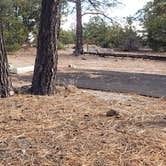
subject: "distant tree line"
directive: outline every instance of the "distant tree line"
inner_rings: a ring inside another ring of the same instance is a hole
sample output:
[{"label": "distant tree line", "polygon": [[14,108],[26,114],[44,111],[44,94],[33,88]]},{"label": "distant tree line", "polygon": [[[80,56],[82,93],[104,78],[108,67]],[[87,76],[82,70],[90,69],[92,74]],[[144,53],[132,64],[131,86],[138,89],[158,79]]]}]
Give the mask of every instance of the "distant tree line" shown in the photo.
[{"label": "distant tree line", "polygon": [[[72,2],[76,3],[77,17],[82,17],[87,14],[95,15],[87,24],[83,25],[80,21],[77,26],[75,31],[69,31],[61,30],[60,35],[58,47],[63,49],[65,44],[75,43],[83,45],[83,41],[92,40],[97,44],[103,47],[119,48],[123,50],[133,50],[137,49],[140,45],[140,38],[137,33],[133,26],[129,24],[122,28],[120,25],[114,24],[110,26],[102,20],[104,13],[102,13],[102,9],[105,9],[111,7],[115,7],[118,3],[118,1],[109,0],[106,4],[101,1],[88,0],[84,1],[68,0],[62,0],[61,5],[63,14],[67,15],[68,9],[68,3]],[[0,17],[3,23],[4,35],[6,46],[7,51],[13,51],[19,49],[22,45],[28,41],[28,35],[31,31],[36,39],[37,37],[39,25],[41,6],[41,0],[0,0]],[[166,50],[166,5],[165,0],[154,0],[148,3],[143,9],[139,11],[139,19],[142,23],[144,29],[142,33],[143,44],[151,48],[156,51],[162,51]],[[37,39],[33,43],[36,45]],[[78,49],[82,51],[82,46]],[[80,33],[80,27],[83,28]],[[79,18],[77,22],[82,20]],[[81,6],[78,4],[81,3]],[[80,12],[82,13],[80,16]]]},{"label": "distant tree line", "polygon": [[138,50],[139,46],[140,48],[141,41],[141,37],[140,37],[132,24],[132,22],[131,18],[128,18],[127,21],[128,22],[126,26],[122,27],[121,25],[117,24],[115,24],[111,26],[106,22],[104,20],[99,17],[94,17],[90,19],[89,23],[85,24],[84,27],[84,38],[85,42],[95,44],[105,48],[116,48],[120,50],[129,51]]},{"label": "distant tree line", "polygon": [[148,2],[144,8],[138,12],[140,14],[139,18],[142,23],[143,23],[144,29],[144,36],[145,40],[149,46],[151,48],[156,51],[166,51],[166,1],[164,0],[154,0],[149,2]]}]

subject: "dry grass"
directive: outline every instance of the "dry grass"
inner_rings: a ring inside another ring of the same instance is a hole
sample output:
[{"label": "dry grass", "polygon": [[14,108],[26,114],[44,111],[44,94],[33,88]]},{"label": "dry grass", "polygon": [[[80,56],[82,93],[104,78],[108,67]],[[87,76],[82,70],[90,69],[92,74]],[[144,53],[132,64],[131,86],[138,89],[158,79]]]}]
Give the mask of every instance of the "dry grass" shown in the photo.
[{"label": "dry grass", "polygon": [[[6,99],[0,99],[0,165],[36,165],[42,166],[46,165],[65,166],[115,166],[166,166],[166,161],[166,99],[156,99],[127,94],[125,100],[114,99],[108,100],[100,99],[85,91],[72,88],[65,89],[61,87],[57,95],[48,97],[25,95],[19,95]],[[119,113],[119,117],[108,117],[104,114],[111,109],[116,109]]]}]

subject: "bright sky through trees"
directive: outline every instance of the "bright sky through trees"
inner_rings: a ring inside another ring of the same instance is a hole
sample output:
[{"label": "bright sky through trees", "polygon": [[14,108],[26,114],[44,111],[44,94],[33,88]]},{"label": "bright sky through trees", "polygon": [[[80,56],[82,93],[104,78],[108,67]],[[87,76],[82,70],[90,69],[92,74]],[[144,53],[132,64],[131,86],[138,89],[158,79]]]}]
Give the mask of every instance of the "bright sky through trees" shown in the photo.
[{"label": "bright sky through trees", "polygon": [[146,3],[150,1],[151,0],[124,0],[120,1],[125,5],[123,5],[117,8],[111,10],[113,10],[113,16],[121,17],[125,17],[130,15],[134,15],[139,9],[143,8],[143,7]]},{"label": "bright sky through trees", "polygon": [[[120,1],[124,4],[119,6],[113,9],[112,8],[110,12],[109,12],[111,17],[116,18],[116,19],[118,22],[123,24],[124,22],[124,17],[131,16],[135,14],[139,9],[143,8],[143,7],[148,1],[152,1],[150,0],[122,0]],[[68,16],[68,17],[63,25],[63,28],[66,29],[70,29],[70,28],[75,26],[75,15],[71,14],[73,15]],[[83,22],[88,22],[90,16],[84,16],[83,18]]]}]

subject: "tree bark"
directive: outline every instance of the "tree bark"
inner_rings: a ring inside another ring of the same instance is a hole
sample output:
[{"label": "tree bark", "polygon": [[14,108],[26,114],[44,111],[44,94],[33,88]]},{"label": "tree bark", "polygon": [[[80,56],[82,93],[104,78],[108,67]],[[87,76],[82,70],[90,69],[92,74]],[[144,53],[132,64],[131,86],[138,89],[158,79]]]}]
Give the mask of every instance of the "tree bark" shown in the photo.
[{"label": "tree bark", "polygon": [[10,93],[12,89],[11,81],[9,77],[9,66],[7,58],[7,54],[5,49],[3,35],[2,25],[0,21],[0,97],[3,98],[10,96]]},{"label": "tree bark", "polygon": [[55,92],[55,86],[57,67],[58,54],[57,51],[57,40],[59,31],[60,19],[60,13],[59,15],[60,9],[60,0],[42,0],[42,8],[40,21],[40,25],[38,39],[37,55],[36,59],[35,64],[34,74],[32,82],[32,93],[36,95],[53,95]]},{"label": "tree bark", "polygon": [[83,36],[82,21],[82,11],[81,0],[77,0],[76,3],[76,21],[77,19],[76,26],[76,42],[75,51],[75,55],[78,56],[82,54],[83,54]]}]

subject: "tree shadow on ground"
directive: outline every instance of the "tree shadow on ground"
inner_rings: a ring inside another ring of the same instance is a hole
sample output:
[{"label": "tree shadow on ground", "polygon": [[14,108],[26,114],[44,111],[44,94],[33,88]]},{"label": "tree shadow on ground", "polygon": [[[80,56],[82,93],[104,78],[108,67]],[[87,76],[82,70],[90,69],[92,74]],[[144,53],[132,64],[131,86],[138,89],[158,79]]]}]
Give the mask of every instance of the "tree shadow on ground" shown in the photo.
[{"label": "tree shadow on ground", "polygon": [[[136,73],[118,72],[114,71],[94,70],[78,70],[80,69],[72,71],[66,72],[58,72],[57,75],[57,85],[61,85],[65,86],[70,85],[76,86],[78,88],[96,90],[113,92],[120,93],[128,93],[137,94],[150,97],[155,97],[159,98],[162,97],[166,97],[166,76],[164,75],[147,74],[141,73]],[[21,76],[17,76],[17,79],[23,81],[31,81],[32,79],[32,75],[23,75]]]}]

